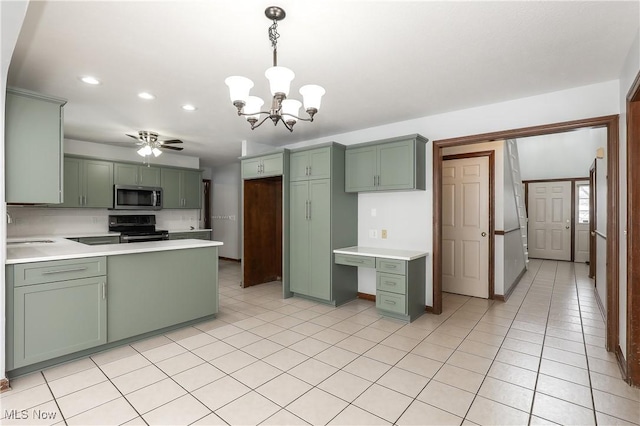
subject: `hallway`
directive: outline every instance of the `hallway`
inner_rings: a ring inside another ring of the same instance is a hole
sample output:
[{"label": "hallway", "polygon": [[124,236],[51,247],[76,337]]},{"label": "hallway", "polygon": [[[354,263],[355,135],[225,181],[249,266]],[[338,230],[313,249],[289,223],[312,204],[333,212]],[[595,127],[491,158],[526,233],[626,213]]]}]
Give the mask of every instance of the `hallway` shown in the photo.
[{"label": "hallway", "polygon": [[605,327],[585,265],[565,262],[531,260],[530,268],[506,303],[446,294],[441,316],[426,314],[410,325],[378,316],[374,303],[358,299],[337,309],[298,298],[281,299],[281,283],[271,283],[244,289],[239,287],[240,273],[238,263],[220,261],[220,312],[219,318],[115,349],[11,381],[13,390],[0,395],[3,424],[34,424],[23,420],[5,419],[12,410],[45,410],[57,413],[55,419],[41,424],[63,424],[334,424],[338,425],[371,424],[423,425],[428,424],[601,424],[638,424],[640,417],[640,392],[621,381],[614,355],[604,350]]}]

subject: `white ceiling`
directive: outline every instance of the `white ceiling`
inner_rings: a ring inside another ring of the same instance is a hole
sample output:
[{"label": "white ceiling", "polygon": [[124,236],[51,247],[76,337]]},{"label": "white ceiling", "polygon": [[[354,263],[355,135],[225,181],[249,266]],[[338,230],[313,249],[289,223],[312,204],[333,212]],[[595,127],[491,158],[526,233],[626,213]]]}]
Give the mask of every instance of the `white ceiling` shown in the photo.
[{"label": "white ceiling", "polygon": [[[235,160],[240,154],[242,140],[278,146],[393,122],[605,81],[617,79],[639,25],[639,1],[508,2],[303,0],[230,0],[184,1],[31,1],[11,64],[8,85],[66,98],[64,137],[91,142],[125,144],[133,141],[124,134],[151,129],[168,138],[179,138],[185,141],[183,154],[200,157],[202,165],[221,165]],[[252,132],[244,119],[236,116],[223,80],[229,75],[243,75],[252,79],[256,86],[251,92],[268,100],[269,94],[264,72],[271,64],[271,50],[266,31],[271,22],[264,17],[264,8],[274,4],[284,8],[288,17],[279,24],[279,64],[293,69],[297,76],[292,85],[293,98],[301,85],[312,83],[324,86],[327,92],[314,123],[298,123],[291,134],[281,125],[267,123]],[[92,87],[79,81],[81,75],[97,76],[104,84]],[[149,91],[158,97],[153,101],[143,101],[136,96],[139,91]],[[180,108],[186,102],[198,106],[197,112],[185,112]]]}]

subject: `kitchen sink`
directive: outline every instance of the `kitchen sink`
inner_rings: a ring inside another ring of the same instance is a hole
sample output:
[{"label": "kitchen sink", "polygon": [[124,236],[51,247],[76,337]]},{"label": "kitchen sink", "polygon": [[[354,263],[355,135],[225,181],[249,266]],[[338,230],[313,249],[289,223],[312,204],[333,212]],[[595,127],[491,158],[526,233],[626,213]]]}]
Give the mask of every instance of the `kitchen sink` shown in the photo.
[{"label": "kitchen sink", "polygon": [[56,241],[50,240],[24,240],[22,241],[18,241],[6,242],[7,246],[11,245],[26,244],[40,244],[49,243],[53,243]]}]

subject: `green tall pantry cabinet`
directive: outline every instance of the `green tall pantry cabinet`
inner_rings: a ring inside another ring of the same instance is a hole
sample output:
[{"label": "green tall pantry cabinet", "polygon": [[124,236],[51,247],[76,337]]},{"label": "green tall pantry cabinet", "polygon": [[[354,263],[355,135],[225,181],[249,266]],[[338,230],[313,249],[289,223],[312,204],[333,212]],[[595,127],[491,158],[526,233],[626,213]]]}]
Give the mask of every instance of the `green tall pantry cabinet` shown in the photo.
[{"label": "green tall pantry cabinet", "polygon": [[339,305],[357,297],[357,269],[333,263],[333,250],[342,247],[357,245],[357,195],[344,192],[344,170],[345,147],[334,143],[308,149],[292,150],[290,168],[291,172],[290,195],[290,289],[295,295],[305,297],[335,305]]}]

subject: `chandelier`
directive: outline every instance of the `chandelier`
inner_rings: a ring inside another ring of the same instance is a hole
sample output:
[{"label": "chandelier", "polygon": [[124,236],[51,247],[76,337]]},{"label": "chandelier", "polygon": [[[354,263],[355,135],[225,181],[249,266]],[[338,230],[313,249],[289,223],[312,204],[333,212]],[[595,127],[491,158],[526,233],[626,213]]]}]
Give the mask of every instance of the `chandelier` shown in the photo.
[{"label": "chandelier", "polygon": [[250,79],[240,76],[232,76],[225,79],[225,83],[229,88],[231,101],[236,108],[239,116],[246,116],[252,130],[264,123],[267,119],[271,119],[275,126],[280,120],[289,131],[293,131],[293,127],[298,120],[312,122],[320,107],[322,97],[326,91],[319,85],[306,85],[301,87],[299,92],[303,97],[304,107],[310,118],[302,118],[297,115],[302,103],[297,100],[287,98],[290,88],[290,84],[295,76],[294,72],[288,68],[277,65],[277,41],[280,36],[277,30],[278,22],[286,17],[284,9],[272,5],[265,10],[265,16],[273,22],[268,31],[269,37],[273,50],[273,66],[265,71],[265,76],[269,81],[272,98],[270,111],[261,111],[264,102],[261,98],[249,95],[249,91],[255,85]]}]

